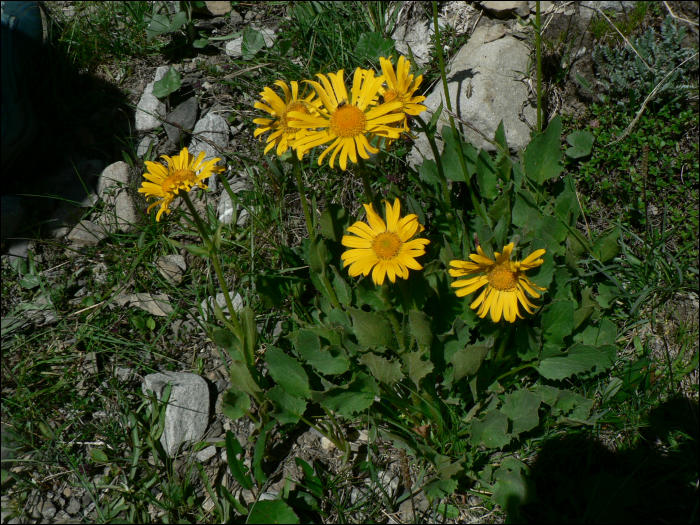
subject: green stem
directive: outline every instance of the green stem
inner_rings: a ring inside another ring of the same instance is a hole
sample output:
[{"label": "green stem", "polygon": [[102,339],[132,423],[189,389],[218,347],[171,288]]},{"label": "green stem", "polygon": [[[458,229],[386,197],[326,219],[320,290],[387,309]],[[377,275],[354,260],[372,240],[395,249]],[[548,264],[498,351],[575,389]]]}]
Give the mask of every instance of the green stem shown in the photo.
[{"label": "green stem", "polygon": [[301,168],[300,163],[296,155],[292,154],[292,160],[297,186],[299,193],[304,214],[308,233],[311,240],[314,236],[313,224],[306,199],[303,181],[301,175]]},{"label": "green stem", "polygon": [[541,49],[541,37],[540,14],[540,0],[536,1],[535,37],[537,68],[537,131],[542,132],[542,102],[541,98],[542,86],[542,72]]},{"label": "green stem", "polygon": [[192,202],[189,197],[188,192],[183,191],[179,194],[183,199],[187,206],[194,220],[196,226],[208,250],[223,293],[225,298],[230,318],[237,333],[236,334],[239,338],[243,335],[238,317],[234,309],[225,278],[223,274],[218,254],[218,249],[211,240],[201,219]]},{"label": "green stem", "polygon": [[362,180],[365,194],[365,198],[368,204],[372,204],[374,198],[372,189],[368,174],[368,171],[364,159],[358,156],[358,162],[360,175]]}]

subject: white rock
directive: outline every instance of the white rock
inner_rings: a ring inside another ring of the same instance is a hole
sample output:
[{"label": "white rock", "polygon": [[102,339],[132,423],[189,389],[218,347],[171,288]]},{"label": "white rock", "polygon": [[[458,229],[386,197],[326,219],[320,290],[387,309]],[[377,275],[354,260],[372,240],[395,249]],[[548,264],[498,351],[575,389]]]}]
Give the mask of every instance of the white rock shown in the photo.
[{"label": "white rock", "polygon": [[394,33],[390,36],[395,40],[395,45],[397,52],[404,55],[408,58],[410,55],[408,49],[410,48],[413,54],[417,67],[421,67],[427,64],[430,59],[430,53],[433,48],[434,35],[434,31],[431,20],[426,19],[422,21],[408,21],[395,27]]},{"label": "white rock", "polygon": [[[202,150],[205,152],[205,159],[210,160],[217,157],[221,159],[222,155],[218,152],[227,148],[229,141],[229,128],[227,120],[219,115],[208,113],[195,124],[192,141],[189,150],[196,158]],[[212,142],[216,147],[203,140],[200,140],[200,137]],[[223,165],[225,161],[221,160],[218,164]]]},{"label": "white rock", "polygon": [[[235,312],[238,313],[244,308],[243,300],[240,294],[236,292],[228,292]],[[211,297],[201,302],[201,307],[205,321],[209,319],[209,312],[211,312],[214,317],[213,298]],[[228,313],[228,307],[225,300],[224,294],[221,292],[216,295],[216,302],[221,308],[225,315]]]},{"label": "white rock", "polygon": [[634,9],[637,2],[631,1],[583,1],[579,3],[579,15],[582,21],[588,22],[594,15],[597,15],[597,8],[603,11],[628,12]]},{"label": "white rock", "polygon": [[209,446],[200,451],[196,453],[196,459],[200,462],[204,462],[208,460],[216,454],[216,446]]},{"label": "white rock", "polygon": [[168,383],[172,384],[171,393],[165,415],[164,430],[160,441],[171,458],[176,455],[181,445],[187,442],[198,441],[202,438],[207,427],[209,415],[209,391],[206,381],[196,374],[167,372],[147,375],[144,379],[143,389],[144,395],[149,390],[153,391],[160,401],[164,390]]},{"label": "white rock", "polygon": [[321,439],[321,447],[324,451],[329,452],[333,451],[336,447],[336,445],[330,440],[326,437],[324,435]]},{"label": "white rock", "polygon": [[150,82],[146,87],[137,106],[135,117],[135,126],[137,131],[149,131],[161,126],[161,120],[165,115],[165,104],[153,95],[154,83],[162,79],[169,70],[169,66],[162,66],[157,68],[154,81]]},{"label": "white rock", "polygon": [[166,317],[174,310],[169,302],[168,296],[163,294],[136,293],[134,294],[120,294],[115,297],[114,301],[121,306],[130,305],[138,307],[156,316],[162,317]]},{"label": "white rock", "polygon": [[175,285],[182,283],[183,275],[187,268],[185,260],[183,256],[178,254],[171,254],[159,258],[156,263],[161,274],[161,275]]}]

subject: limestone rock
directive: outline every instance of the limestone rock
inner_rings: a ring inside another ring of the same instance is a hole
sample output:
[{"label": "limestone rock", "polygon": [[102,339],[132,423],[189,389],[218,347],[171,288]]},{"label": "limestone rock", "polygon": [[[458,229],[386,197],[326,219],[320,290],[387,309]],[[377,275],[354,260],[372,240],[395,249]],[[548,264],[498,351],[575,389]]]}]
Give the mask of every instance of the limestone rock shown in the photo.
[{"label": "limestone rock", "polygon": [[484,1],[480,3],[481,7],[495,16],[502,19],[511,18],[515,18],[516,14],[521,17],[527,17],[530,12],[529,6],[527,1]]},{"label": "limestone rock", "polygon": [[165,104],[153,95],[153,91],[154,83],[162,79],[169,70],[169,66],[162,66],[157,68],[154,81],[150,82],[145,88],[137,107],[135,118],[135,126],[137,131],[149,131],[161,126],[161,118],[165,116]]},{"label": "limestone rock", "polygon": [[88,220],[82,220],[68,233],[67,238],[71,243],[83,246],[93,246],[98,244],[102,240],[107,237],[107,233],[104,228],[100,225]]},{"label": "limestone rock", "polygon": [[163,277],[172,283],[178,285],[182,282],[184,274],[186,270],[186,263],[184,257],[178,254],[173,254],[161,257],[158,259],[157,264],[159,271]]},{"label": "limestone rock", "polygon": [[[210,160],[215,157],[222,158],[219,151],[228,148],[229,128],[228,123],[226,119],[213,113],[209,113],[198,121],[193,130],[193,138],[189,150],[196,158],[201,151],[205,151],[205,160]],[[200,140],[199,137],[206,139],[214,144],[216,148],[204,140]]]},{"label": "limestone rock", "polygon": [[[244,307],[243,299],[240,294],[236,292],[229,292],[229,296],[231,300],[234,311],[238,314]],[[205,320],[209,320],[209,312],[213,315],[214,310],[213,305],[213,298],[210,297],[201,302],[201,307]],[[225,300],[224,294],[221,292],[216,295],[216,302],[221,308],[225,315],[228,313],[228,307]]]},{"label": "limestone rock", "polygon": [[[198,113],[199,109],[196,97],[191,97],[180,104],[167,115],[167,120],[179,125],[183,130],[192,130],[197,120]],[[177,145],[183,137],[183,132],[180,128],[164,122],[164,128],[170,141]]]}]

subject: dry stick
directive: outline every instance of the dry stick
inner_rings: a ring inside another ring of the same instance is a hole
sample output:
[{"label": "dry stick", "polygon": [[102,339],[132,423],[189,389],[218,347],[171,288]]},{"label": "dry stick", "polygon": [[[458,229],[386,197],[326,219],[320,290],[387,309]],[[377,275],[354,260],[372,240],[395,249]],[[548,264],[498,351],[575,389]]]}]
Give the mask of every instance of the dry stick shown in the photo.
[{"label": "dry stick", "polygon": [[611,25],[618,33],[624,40],[650,71],[654,71],[647,63],[638,51],[632,45],[629,41],[620,31],[608,17],[603,12],[599,7],[595,7],[596,11],[600,13]]},{"label": "dry stick", "polygon": [[697,26],[699,25],[698,23],[675,15],[667,1],[662,2],[668,10],[672,18]]},{"label": "dry stick", "polygon": [[627,137],[640,118],[647,105],[654,97],[662,87],[664,83],[673,73],[687,62],[697,57],[699,53],[695,53],[694,55],[685,60],[670,72],[663,78],[646,98],[634,119],[630,124],[622,135],[607,145],[608,146],[616,143]]}]

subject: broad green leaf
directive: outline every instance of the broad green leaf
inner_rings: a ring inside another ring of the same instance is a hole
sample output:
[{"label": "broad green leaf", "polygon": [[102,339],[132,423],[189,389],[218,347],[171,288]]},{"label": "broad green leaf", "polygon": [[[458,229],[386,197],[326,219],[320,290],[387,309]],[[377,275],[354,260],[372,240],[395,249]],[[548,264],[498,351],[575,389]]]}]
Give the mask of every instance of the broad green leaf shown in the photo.
[{"label": "broad green leaf", "polygon": [[231,431],[227,431],[225,439],[226,446],[227,462],[231,473],[235,480],[245,489],[250,490],[253,488],[253,484],[250,475],[246,473],[246,468],[244,465],[242,460],[238,458],[239,455],[243,455],[244,452],[236,436]]},{"label": "broad green leaf", "polygon": [[[454,137],[450,126],[443,126],[441,133],[445,141],[445,146],[441,158],[446,179],[454,181],[466,181],[467,176],[470,178],[475,172],[478,152],[472,145],[462,142],[459,137]],[[463,173],[457,147],[461,147],[464,154],[467,172],[467,174]]]},{"label": "broad green leaf", "polygon": [[555,300],[544,308],[542,312],[542,322],[543,338],[552,342],[556,343],[560,342],[573,331],[574,323],[574,311],[575,303],[570,300]]},{"label": "broad green leaf", "polygon": [[417,215],[419,223],[424,225],[426,224],[426,220],[422,205],[411,195],[405,195],[406,207],[406,214],[413,214]]},{"label": "broad green leaf", "polygon": [[596,238],[593,244],[593,253],[601,262],[605,263],[620,253],[620,247],[618,241],[622,232],[619,227],[616,227],[603,233]]},{"label": "broad green leaf", "polygon": [[223,393],[222,398],[221,409],[225,416],[232,420],[236,420],[241,417],[243,417],[250,408],[251,404],[249,395],[234,387],[231,387]]},{"label": "broad green leaf", "polygon": [[266,275],[260,274],[255,277],[255,289],[264,305],[268,308],[278,307],[283,305],[286,300],[292,295],[293,286],[304,281],[298,277],[293,276],[271,275]]},{"label": "broad green leaf", "polygon": [[516,196],[512,212],[512,220],[514,225],[521,227],[528,226],[532,226],[538,218],[538,210],[534,199],[530,193],[525,190],[521,190]]},{"label": "broad green leaf", "polygon": [[509,147],[507,143],[507,140],[504,125],[502,119],[498,126],[494,136],[494,140],[498,145],[500,147],[501,153],[509,153]]},{"label": "broad green leaf", "polygon": [[231,376],[231,382],[236,385],[237,388],[251,395],[259,401],[262,391],[250,372],[244,361],[236,360],[232,360],[230,364]]},{"label": "broad green leaf", "polygon": [[498,246],[506,246],[506,239],[510,225],[510,220],[509,222],[506,216],[502,216],[498,221],[493,231],[494,233],[494,240]]},{"label": "broad green leaf", "polygon": [[438,513],[442,515],[448,519],[456,519],[460,514],[460,510],[456,507],[452,505],[446,504],[439,504],[436,509]]},{"label": "broad green leaf", "polygon": [[265,42],[261,33],[250,27],[248,27],[242,32],[243,39],[241,47],[244,61],[252,59],[255,54],[265,47]]},{"label": "broad green leaf", "polygon": [[274,404],[274,410],[270,413],[271,417],[277,420],[282,425],[298,423],[300,419],[305,411],[308,403],[303,399],[289,395],[279,384],[271,389],[266,393],[266,397]]},{"label": "broad green leaf", "polygon": [[341,374],[348,370],[350,366],[350,362],[344,349],[337,345],[332,345],[324,349],[321,348],[321,343],[319,335],[309,330],[299,330],[296,335],[296,347],[301,356],[305,360],[319,372],[328,375],[334,375]]},{"label": "broad green leaf", "polygon": [[347,210],[340,205],[331,203],[326,208],[321,214],[319,221],[320,227],[320,233],[326,238],[335,242],[341,242],[343,236],[347,228],[350,224],[351,218]]},{"label": "broad green leaf", "polygon": [[498,195],[496,184],[497,177],[496,172],[496,166],[488,153],[484,150],[480,150],[476,162],[476,174],[480,192],[482,196],[490,200],[495,199]]},{"label": "broad green leaf", "polygon": [[299,523],[299,518],[289,506],[282,500],[263,500],[256,503],[251,510],[246,523],[251,524],[295,524]]},{"label": "broad green leaf", "polygon": [[527,176],[536,183],[541,184],[560,175],[564,168],[561,162],[561,158],[560,139],[562,126],[560,117],[556,116],[549,124],[546,130],[531,140],[524,153],[524,163]]},{"label": "broad green leaf", "polygon": [[453,493],[457,486],[457,479],[455,479],[464,469],[461,459],[452,463],[447,462],[443,466],[439,467],[435,475],[435,480],[427,484],[424,488],[424,492],[431,497],[436,498],[441,498],[448,494]]},{"label": "broad green leaf", "polygon": [[457,381],[465,377],[476,374],[490,348],[482,345],[471,345],[457,351],[453,355],[450,360],[454,367],[454,380]]},{"label": "broad green leaf", "polygon": [[556,403],[559,395],[559,390],[554,387],[546,385],[538,385],[531,388],[532,393],[536,395],[541,399],[542,403],[552,406]]},{"label": "broad green leaf", "polygon": [[419,345],[424,346],[430,346],[432,341],[431,318],[424,313],[412,309],[409,313],[409,324],[412,333]]},{"label": "broad green leaf", "polygon": [[401,356],[401,358],[404,363],[404,371],[414,383],[419,391],[420,389],[420,380],[434,370],[434,364],[429,360],[423,361],[422,359],[424,352],[416,351]]},{"label": "broad green leaf", "polygon": [[438,173],[437,165],[434,160],[425,159],[422,164],[418,167],[418,171],[420,179],[424,182],[436,186],[440,184],[439,171]]},{"label": "broad green leaf", "polygon": [[360,372],[353,381],[348,384],[341,386],[333,387],[324,392],[313,392],[314,401],[320,403],[323,407],[333,411],[346,418],[350,418],[358,412],[362,412],[368,409],[374,401],[374,397],[379,394],[378,386],[374,378],[364,373]]},{"label": "broad green leaf", "polygon": [[151,40],[156,36],[162,34],[167,33],[171,31],[171,22],[167,15],[160,14],[154,14],[151,18],[149,25],[146,29],[147,41]]},{"label": "broad green leaf", "polygon": [[94,448],[89,450],[92,461],[100,463],[104,463],[109,461],[109,459],[102,449]]},{"label": "broad green leaf", "polygon": [[523,389],[506,396],[504,405],[501,410],[513,422],[512,431],[512,435],[517,435],[535,428],[539,422],[538,410],[540,405],[540,398],[527,390]]},{"label": "broad green leaf", "polygon": [[540,374],[547,379],[558,380],[564,379],[573,375],[591,372],[600,373],[611,367],[616,356],[616,348],[611,345],[607,345],[599,349],[588,345],[577,344],[568,349],[567,356],[559,356],[547,358],[540,362],[537,368]]},{"label": "broad green leaf", "polygon": [[31,289],[35,288],[39,286],[41,281],[37,275],[29,274],[21,279],[19,283],[22,288],[27,289]]},{"label": "broad green leaf", "polygon": [[367,366],[370,370],[373,376],[381,383],[391,385],[404,377],[401,371],[401,365],[399,361],[391,361],[385,358],[376,355],[372,353],[366,353],[359,360],[360,364]]},{"label": "broad green leaf", "polygon": [[337,299],[343,306],[350,306],[352,303],[352,290],[340,273],[334,265],[330,265],[333,273],[333,284]]},{"label": "broad green leaf", "polygon": [[295,359],[287,355],[280,349],[272,345],[268,345],[265,354],[265,358],[270,374],[277,384],[289,395],[298,398],[308,398],[311,392],[309,386],[308,377],[302,365]]},{"label": "broad green leaf", "polygon": [[510,442],[511,438],[507,433],[508,427],[508,419],[506,415],[497,410],[492,410],[488,412],[483,420],[473,420],[471,424],[471,435],[469,439],[470,444],[478,447],[482,443],[489,448],[502,448]]},{"label": "broad green leaf", "polygon": [[181,86],[181,75],[171,66],[168,71],[162,79],[154,83],[153,90],[153,95],[158,98],[163,98],[178,90]]},{"label": "broad green leaf", "polygon": [[515,458],[511,457],[507,457],[501,462],[501,466],[494,474],[495,483],[493,489],[493,500],[508,512],[508,518],[514,518],[517,513],[518,507],[526,504],[536,499],[535,488],[534,484],[527,476],[529,470],[527,466]]},{"label": "broad green leaf", "polygon": [[597,289],[598,287],[598,295],[596,299],[601,307],[605,309],[610,308],[615,300],[614,292],[618,290],[618,286],[613,284],[599,283]]},{"label": "broad green leaf", "polygon": [[505,217],[510,227],[511,207],[511,201],[513,189],[513,185],[511,181],[503,192],[488,209],[489,217],[497,224],[501,218]]},{"label": "broad green leaf", "polygon": [[380,57],[390,57],[394,52],[395,42],[390,38],[384,38],[382,34],[377,32],[362,33],[357,42],[355,50],[355,54],[360,58],[374,63],[378,63]]},{"label": "broad green leaf", "polygon": [[569,157],[575,159],[585,157],[591,154],[592,149],[595,138],[593,134],[588,131],[577,130],[570,133],[567,137],[567,141],[572,147],[568,148],[565,153]]},{"label": "broad green leaf", "polygon": [[[591,297],[591,288],[587,287],[582,290],[582,300],[579,308],[574,312],[574,330],[578,329],[582,323],[598,310],[599,306],[597,302]],[[600,315],[592,317],[595,319]]]},{"label": "broad green leaf", "polygon": [[558,399],[551,409],[554,415],[561,415],[562,417],[558,418],[558,422],[570,421],[581,422],[585,422],[589,417],[591,409],[594,403],[594,399],[588,399],[578,394],[574,393],[569,390],[562,390],[559,394]]},{"label": "broad green leaf", "polygon": [[536,237],[547,241],[550,239],[554,242],[546,242],[551,251],[554,247],[553,245],[562,243],[568,234],[568,230],[563,222],[557,218],[552,216],[543,216],[536,220],[534,227]]},{"label": "broad green leaf", "polygon": [[389,321],[384,317],[378,314],[363,311],[363,310],[352,308],[347,308],[353,320],[353,331],[358,340],[359,344],[364,347],[390,346],[392,338],[392,331]]},{"label": "broad green leaf", "polygon": [[184,245],[183,247],[190,253],[196,256],[206,258],[210,256],[209,250],[207,248],[197,245],[191,244],[193,245]]},{"label": "broad green leaf", "polygon": [[317,235],[312,240],[309,247],[309,266],[311,271],[317,273],[324,273],[327,266],[331,259],[331,256],[326,247],[322,237]]}]

